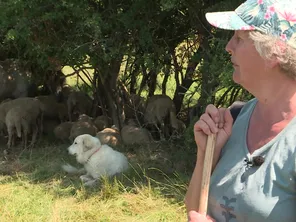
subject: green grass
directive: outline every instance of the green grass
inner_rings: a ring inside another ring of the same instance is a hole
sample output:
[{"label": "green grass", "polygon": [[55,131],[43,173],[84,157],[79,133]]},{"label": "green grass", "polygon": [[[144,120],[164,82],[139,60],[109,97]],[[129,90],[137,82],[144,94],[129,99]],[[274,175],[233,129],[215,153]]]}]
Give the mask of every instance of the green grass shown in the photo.
[{"label": "green grass", "polygon": [[192,161],[185,156],[190,156],[182,146],[172,145],[172,143],[158,144],[148,147],[123,147],[117,148],[128,156],[131,164],[130,170],[120,178],[106,179],[102,180],[99,185],[92,188],[85,187],[81,184],[77,175],[68,175],[61,170],[61,164],[67,162],[77,166],[74,157],[69,156],[66,150],[66,145],[41,142],[38,148],[28,151],[15,150],[13,155],[9,155],[8,160],[3,158],[0,162],[0,222],[23,221],[37,222],[44,221],[113,221],[141,221],[145,222],[168,221],[185,221],[186,216],[183,201],[189,176],[190,167],[185,164]]}]

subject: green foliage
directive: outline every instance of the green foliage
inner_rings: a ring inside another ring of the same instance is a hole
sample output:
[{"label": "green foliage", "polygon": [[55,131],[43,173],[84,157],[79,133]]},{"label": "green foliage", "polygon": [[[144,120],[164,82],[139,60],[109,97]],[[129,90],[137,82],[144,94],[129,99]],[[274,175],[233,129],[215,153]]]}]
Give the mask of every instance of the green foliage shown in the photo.
[{"label": "green foliage", "polygon": [[[63,66],[82,67],[86,62],[98,77],[92,88],[82,86],[88,93],[95,88],[99,91],[107,91],[97,87],[103,85],[112,92],[116,91],[116,82],[120,77],[120,72],[124,73],[123,78],[127,88],[134,92],[140,92],[144,95],[162,92],[162,87],[166,86],[169,93],[177,104],[177,110],[187,103],[191,104],[190,95],[197,99],[202,112],[208,103],[219,103],[219,105],[228,105],[231,99],[241,98],[247,98],[247,94],[239,91],[238,97],[233,98],[228,95],[222,95],[231,87],[239,87],[234,85],[231,78],[232,68],[224,48],[232,32],[218,30],[210,26],[205,20],[205,12],[235,8],[241,2],[237,0],[214,1],[156,0],[149,1],[143,0],[134,1],[128,0],[101,1],[95,0],[52,1],[46,0],[42,1],[36,0],[29,1],[21,0],[8,0],[0,2],[0,60],[8,57],[13,58],[19,58],[30,63],[36,76],[42,80],[47,70],[55,69],[57,64]],[[155,80],[163,81],[167,75],[173,84],[164,84]],[[136,84],[132,85],[132,78],[135,78]],[[116,67],[121,65],[118,73]],[[104,98],[109,98],[105,95],[100,95]]]}]

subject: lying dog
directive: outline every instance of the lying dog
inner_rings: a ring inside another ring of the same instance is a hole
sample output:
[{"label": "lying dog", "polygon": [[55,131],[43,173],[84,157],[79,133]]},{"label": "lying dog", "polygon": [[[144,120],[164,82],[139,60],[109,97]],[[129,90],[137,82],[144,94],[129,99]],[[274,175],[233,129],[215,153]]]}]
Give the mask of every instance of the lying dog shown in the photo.
[{"label": "lying dog", "polygon": [[62,166],[64,170],[69,173],[81,173],[86,172],[86,174],[80,176],[80,178],[84,184],[84,185],[89,186],[93,185],[99,178],[105,176],[109,177],[122,172],[128,169],[128,161],[126,157],[120,152],[116,151],[106,144],[102,145],[99,139],[88,134],[84,134],[76,137],[73,143],[68,149],[69,153],[76,156],[77,162],[78,162],[84,165],[84,169],[77,169],[69,164]]}]

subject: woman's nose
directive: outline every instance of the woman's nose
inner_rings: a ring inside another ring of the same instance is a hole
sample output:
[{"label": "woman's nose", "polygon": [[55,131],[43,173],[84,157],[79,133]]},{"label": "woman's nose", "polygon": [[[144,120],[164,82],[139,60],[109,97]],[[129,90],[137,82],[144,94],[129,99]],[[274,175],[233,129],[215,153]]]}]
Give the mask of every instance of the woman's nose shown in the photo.
[{"label": "woman's nose", "polygon": [[231,56],[233,53],[233,36],[228,42],[225,48],[225,49]]}]

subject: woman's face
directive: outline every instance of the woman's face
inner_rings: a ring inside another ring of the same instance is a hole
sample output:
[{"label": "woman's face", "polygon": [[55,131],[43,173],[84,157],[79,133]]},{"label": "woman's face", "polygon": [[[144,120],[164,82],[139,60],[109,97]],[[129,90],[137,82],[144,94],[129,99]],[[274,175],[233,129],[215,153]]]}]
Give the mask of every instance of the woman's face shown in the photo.
[{"label": "woman's face", "polygon": [[266,78],[266,74],[264,78],[264,74],[266,71],[266,65],[265,61],[259,54],[256,50],[252,40],[249,37],[248,31],[235,31],[233,36],[228,43],[226,47],[226,51],[228,51],[231,55],[231,59],[234,68],[233,77],[234,82],[239,84],[248,90],[252,88],[263,79]]}]

